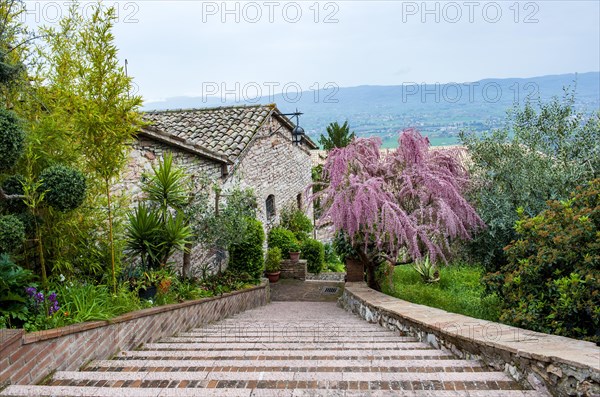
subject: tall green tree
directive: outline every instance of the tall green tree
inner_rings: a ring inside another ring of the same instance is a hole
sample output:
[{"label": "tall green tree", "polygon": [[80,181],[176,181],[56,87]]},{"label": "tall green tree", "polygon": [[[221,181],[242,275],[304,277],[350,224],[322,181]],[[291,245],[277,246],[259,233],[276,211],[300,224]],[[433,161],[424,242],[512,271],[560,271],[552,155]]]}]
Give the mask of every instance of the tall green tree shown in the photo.
[{"label": "tall green tree", "polygon": [[477,233],[471,245],[471,252],[476,260],[484,264],[489,272],[495,272],[507,263],[503,248],[516,238],[514,226],[518,218],[517,209],[521,208],[525,215],[533,217],[545,209],[547,200],[566,200],[575,187],[600,176],[600,113],[586,114],[576,111],[574,92],[567,90],[562,98],[554,98],[547,102],[528,102],[521,108],[517,106],[510,111],[507,127],[481,136],[463,133],[460,138],[469,151],[471,170],[475,184],[470,196],[487,228]]},{"label": "tall green tree", "polygon": [[336,148],[340,148],[345,147],[356,137],[354,132],[350,133],[348,121],[346,121],[340,126],[338,122],[334,122],[330,124],[326,127],[327,136],[321,134],[318,142],[322,145],[323,149],[328,151]]},{"label": "tall green tree", "polygon": [[77,149],[82,155],[83,166],[100,182],[106,202],[109,247],[113,288],[116,288],[116,270],[113,196],[112,185],[126,164],[128,152],[128,144],[143,125],[139,111],[142,101],[140,96],[130,94],[132,87],[132,78],[127,76],[118,56],[118,51],[112,31],[116,20],[115,8],[107,8],[98,4],[91,15],[84,18],[78,11],[76,6],[72,7],[67,17],[62,20],[58,28],[48,28],[43,31],[47,44],[43,56],[50,67],[44,71],[46,79],[52,83],[53,92],[50,94],[55,105],[57,119],[67,124],[66,129],[76,134],[72,139]]}]

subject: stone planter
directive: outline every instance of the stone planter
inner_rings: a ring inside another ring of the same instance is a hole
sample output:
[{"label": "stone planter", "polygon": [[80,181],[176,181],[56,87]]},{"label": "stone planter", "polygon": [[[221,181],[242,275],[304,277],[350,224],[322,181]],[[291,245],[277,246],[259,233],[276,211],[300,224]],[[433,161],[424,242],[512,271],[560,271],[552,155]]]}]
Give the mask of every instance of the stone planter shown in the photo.
[{"label": "stone planter", "polygon": [[290,260],[294,261],[292,262],[297,262],[299,260],[300,256],[300,252],[289,252]]},{"label": "stone planter", "polygon": [[358,259],[354,258],[346,258],[346,282],[360,282],[364,281],[364,266],[362,262]]},{"label": "stone planter", "polygon": [[266,273],[267,278],[268,278],[271,283],[275,283],[279,280],[281,272],[277,272],[273,273]]}]

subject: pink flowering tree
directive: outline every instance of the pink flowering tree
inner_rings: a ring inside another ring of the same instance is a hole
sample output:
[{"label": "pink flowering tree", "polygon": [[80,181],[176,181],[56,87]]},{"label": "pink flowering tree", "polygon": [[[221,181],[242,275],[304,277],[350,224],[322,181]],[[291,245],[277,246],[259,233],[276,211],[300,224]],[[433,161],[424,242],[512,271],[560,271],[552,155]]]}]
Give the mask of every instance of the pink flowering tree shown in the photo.
[{"label": "pink flowering tree", "polygon": [[330,182],[319,194],[323,207],[322,222],[331,222],[335,230],[344,232],[349,238],[360,259],[366,267],[369,287],[381,289],[375,277],[375,269],[386,262],[396,264],[402,249],[413,261],[428,255],[432,261],[446,260],[446,254],[450,240],[454,238],[469,239],[473,230],[484,224],[472,207],[462,195],[468,181],[468,176],[464,168],[451,151],[429,151],[429,140],[414,129],[407,129],[401,133],[398,149],[383,157],[380,152],[381,139],[377,138],[355,139],[348,147],[331,150],[323,169],[323,177]]}]

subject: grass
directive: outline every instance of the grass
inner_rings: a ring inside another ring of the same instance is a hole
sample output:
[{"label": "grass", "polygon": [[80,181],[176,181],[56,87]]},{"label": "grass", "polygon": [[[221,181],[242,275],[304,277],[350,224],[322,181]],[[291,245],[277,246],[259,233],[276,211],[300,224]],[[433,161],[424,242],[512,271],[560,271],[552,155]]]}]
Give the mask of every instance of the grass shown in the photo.
[{"label": "grass", "polygon": [[389,285],[383,285],[383,291],[387,294],[404,300],[445,310],[450,312],[462,314],[473,317],[497,322],[499,317],[499,298],[495,295],[483,297],[484,286],[481,282],[482,268],[478,266],[457,265],[443,266],[440,270],[441,279],[438,283],[430,284],[424,283],[418,273],[410,266],[399,266],[394,269],[393,282],[393,290]]}]

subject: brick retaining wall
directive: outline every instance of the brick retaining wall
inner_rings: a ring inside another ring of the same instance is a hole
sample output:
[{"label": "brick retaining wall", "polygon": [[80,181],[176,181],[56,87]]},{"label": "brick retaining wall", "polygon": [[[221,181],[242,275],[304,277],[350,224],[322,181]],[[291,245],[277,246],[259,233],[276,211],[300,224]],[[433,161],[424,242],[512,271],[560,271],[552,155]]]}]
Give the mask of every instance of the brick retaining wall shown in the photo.
[{"label": "brick retaining wall", "polygon": [[497,370],[503,370],[524,385],[528,384],[537,390],[550,392],[553,396],[600,396],[600,348],[593,343],[569,338],[541,333],[470,317],[404,301],[384,294],[368,288],[365,283],[347,283],[339,303],[347,310],[353,312],[370,322],[377,323],[389,329],[413,336],[429,343],[435,347],[449,350],[460,358],[477,359]]},{"label": "brick retaining wall", "polygon": [[239,312],[267,304],[269,300],[268,282],[264,281],[261,285],[246,290],[229,293],[222,296],[151,308],[125,314],[108,321],[95,321],[44,331],[25,334],[23,330],[0,330],[0,389],[7,384],[30,384],[38,382],[55,370],[68,371],[76,370],[90,361],[98,359],[107,359],[119,351],[134,349],[143,343],[149,343],[185,330],[222,319]]}]

